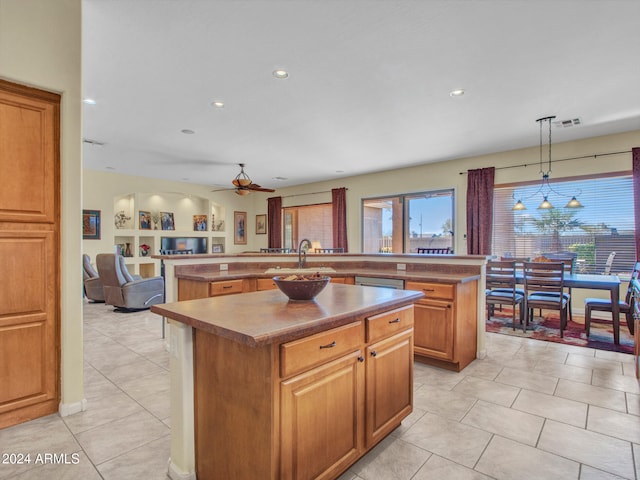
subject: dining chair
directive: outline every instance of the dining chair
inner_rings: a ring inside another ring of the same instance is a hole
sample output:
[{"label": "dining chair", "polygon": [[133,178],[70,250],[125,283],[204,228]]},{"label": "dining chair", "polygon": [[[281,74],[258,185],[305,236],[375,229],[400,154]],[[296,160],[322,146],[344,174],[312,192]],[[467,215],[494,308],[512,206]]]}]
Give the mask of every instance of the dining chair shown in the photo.
[{"label": "dining chair", "polygon": [[[590,331],[590,326],[592,322],[597,323],[613,324],[613,320],[592,318],[592,311],[608,312],[612,312],[612,303],[610,299],[594,298],[585,298],[585,332],[588,338]],[[631,335],[634,335],[634,320],[633,316],[634,306],[634,301],[632,284],[631,280],[640,278],[640,262],[636,262],[633,269],[626,295],[624,301],[619,300],[619,308],[620,314],[625,314],[627,326]]]},{"label": "dining chair", "polygon": [[[563,262],[564,266],[564,272],[567,274],[573,274],[575,271],[575,267],[577,256],[577,254],[572,252],[559,252],[557,253],[547,253],[543,254],[543,257],[553,262]],[[571,288],[567,288],[564,295],[568,301],[568,319],[572,321],[572,307],[571,296],[572,292]]]},{"label": "dining chair", "polygon": [[514,332],[516,328],[516,308],[519,308],[519,314],[520,322],[523,326],[523,331],[526,331],[524,299],[524,293],[518,293],[516,286],[516,261],[505,261],[489,260],[486,266],[486,285],[487,321],[494,312],[495,305],[512,305],[512,322]]},{"label": "dining chair", "polygon": [[[509,262],[511,261],[515,262],[515,272],[522,271],[524,262],[530,261],[530,257],[518,257],[504,256],[500,257],[500,261],[505,261]],[[515,292],[524,297],[525,293],[524,288],[516,286]],[[512,288],[507,288],[503,290],[509,292]],[[503,289],[499,288],[499,287],[493,290],[499,291]]]},{"label": "dining chair", "polygon": [[524,321],[526,326],[533,317],[533,310],[537,308],[541,310],[557,310],[560,314],[560,333],[562,338],[567,324],[568,311],[568,307],[570,299],[564,289],[564,277],[565,266],[563,262],[524,262],[524,274],[525,298],[527,313]]}]

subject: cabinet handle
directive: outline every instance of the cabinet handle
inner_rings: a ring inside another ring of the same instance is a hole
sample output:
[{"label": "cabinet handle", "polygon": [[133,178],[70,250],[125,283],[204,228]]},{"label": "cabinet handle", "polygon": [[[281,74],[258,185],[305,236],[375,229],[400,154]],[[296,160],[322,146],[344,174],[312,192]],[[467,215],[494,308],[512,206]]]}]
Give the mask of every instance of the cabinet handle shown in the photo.
[{"label": "cabinet handle", "polygon": [[360,356],[356,359],[361,363],[364,362],[364,357]]},{"label": "cabinet handle", "polygon": [[451,304],[447,304],[447,308],[450,308],[448,309],[452,308],[452,305]]},{"label": "cabinet handle", "polygon": [[377,355],[377,353],[375,350],[371,352],[371,356],[374,357],[378,356]]},{"label": "cabinet handle", "polygon": [[234,287],[231,285],[225,285],[221,288],[226,289],[228,289]]},{"label": "cabinet handle", "polygon": [[391,324],[395,323],[399,323],[400,321],[399,317],[394,320],[389,321],[388,323]]},{"label": "cabinet handle", "polygon": [[422,290],[425,292],[435,292],[435,289],[429,289],[423,288]]},{"label": "cabinet handle", "polygon": [[333,341],[332,343],[326,345],[322,345],[318,348],[322,349],[327,348],[332,348],[336,346],[336,341]]}]

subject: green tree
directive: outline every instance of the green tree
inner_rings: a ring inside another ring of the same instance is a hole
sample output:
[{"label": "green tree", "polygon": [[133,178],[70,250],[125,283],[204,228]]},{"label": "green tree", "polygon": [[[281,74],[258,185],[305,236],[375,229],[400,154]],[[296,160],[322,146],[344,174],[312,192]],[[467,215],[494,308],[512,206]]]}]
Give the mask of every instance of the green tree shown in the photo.
[{"label": "green tree", "polygon": [[443,235],[448,236],[452,234],[453,229],[451,217],[445,221],[445,223],[441,226],[443,233]]},{"label": "green tree", "polygon": [[552,235],[552,243],[551,247],[553,251],[560,251],[560,234],[577,229],[583,229],[584,225],[581,221],[575,218],[577,212],[573,211],[565,211],[554,208],[543,211],[541,218],[532,218],[531,221],[537,230],[542,233]]}]

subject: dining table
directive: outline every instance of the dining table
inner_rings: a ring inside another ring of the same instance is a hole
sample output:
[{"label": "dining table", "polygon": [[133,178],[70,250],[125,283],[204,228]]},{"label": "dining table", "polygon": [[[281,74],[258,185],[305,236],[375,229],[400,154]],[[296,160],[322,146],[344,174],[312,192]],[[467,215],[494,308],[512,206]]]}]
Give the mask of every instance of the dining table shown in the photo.
[{"label": "dining table", "polygon": [[[564,287],[569,288],[577,288],[595,290],[609,290],[612,307],[612,317],[614,342],[617,346],[620,342],[620,311],[619,307],[620,281],[619,277],[615,275],[586,274],[580,273],[569,273],[565,272],[563,276]],[[524,284],[524,275],[522,271],[517,271],[516,278],[518,283]]]}]

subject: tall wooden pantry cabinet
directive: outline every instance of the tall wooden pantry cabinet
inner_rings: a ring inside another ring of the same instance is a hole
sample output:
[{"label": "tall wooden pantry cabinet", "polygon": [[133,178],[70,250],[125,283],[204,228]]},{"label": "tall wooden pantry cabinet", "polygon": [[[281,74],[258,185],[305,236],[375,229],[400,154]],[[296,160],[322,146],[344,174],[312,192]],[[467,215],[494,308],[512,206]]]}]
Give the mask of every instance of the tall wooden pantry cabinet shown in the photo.
[{"label": "tall wooden pantry cabinet", "polygon": [[59,265],[60,237],[59,227],[60,207],[59,195],[60,183],[59,165],[60,95],[0,80],[0,169],[2,181],[0,194],[0,429],[57,411],[60,397],[60,269]]}]

